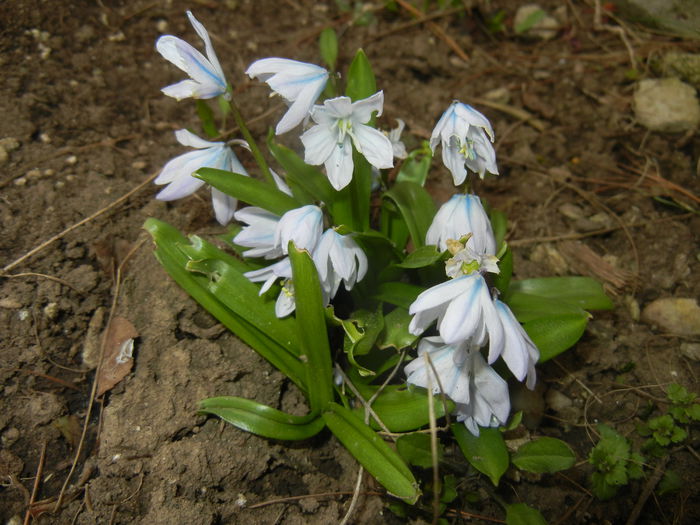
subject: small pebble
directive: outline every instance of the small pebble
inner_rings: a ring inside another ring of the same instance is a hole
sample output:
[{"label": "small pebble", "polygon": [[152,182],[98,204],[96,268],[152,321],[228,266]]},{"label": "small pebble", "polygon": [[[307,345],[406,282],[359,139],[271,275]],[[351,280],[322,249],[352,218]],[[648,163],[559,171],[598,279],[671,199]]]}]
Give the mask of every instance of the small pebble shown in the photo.
[{"label": "small pebble", "polygon": [[26,177],[30,179],[36,179],[41,177],[41,172],[40,170],[35,168],[35,169],[30,170],[26,173]]},{"label": "small pebble", "polygon": [[14,185],[19,186],[23,186],[27,184],[27,179],[24,177],[20,177],[16,179],[15,178]]},{"label": "small pebble", "polygon": [[6,151],[10,152],[15,150],[19,148],[20,144],[19,140],[13,137],[6,137],[0,140],[0,147],[4,148]]},{"label": "small pebble", "polygon": [[9,159],[9,155],[6,149],[0,146],[0,164],[2,164],[6,163]]},{"label": "small pebble", "polygon": [[75,155],[71,155],[65,159],[66,164],[70,165],[74,165],[76,164],[78,160],[76,156]]},{"label": "small pebble", "polygon": [[29,318],[30,314],[29,310],[25,309],[19,312],[18,316],[20,320],[20,321],[24,321]]},{"label": "small pebble", "polygon": [[68,182],[72,182],[76,180],[77,180],[78,177],[75,175],[71,174],[66,176],[66,181]]},{"label": "small pebble", "polygon": [[56,189],[60,189],[64,187],[65,187],[65,182],[63,181],[58,181],[55,183],[55,187]]},{"label": "small pebble", "polygon": [[163,19],[159,19],[156,23],[156,28],[159,33],[166,33],[168,28],[168,23],[167,21]]},{"label": "small pebble", "polygon": [[695,299],[687,298],[678,298],[671,297],[658,299],[647,305],[642,312],[641,316],[642,320],[651,325],[657,326],[664,331],[680,335],[700,335],[700,307]]},{"label": "small pebble", "polygon": [[0,308],[11,309],[17,309],[21,308],[22,304],[18,301],[14,299],[10,298],[4,298],[0,299]]},{"label": "small pebble", "polygon": [[57,302],[51,302],[46,305],[43,310],[45,316],[51,320],[55,320],[58,316],[59,312],[59,308]]},{"label": "small pebble", "polygon": [[680,351],[683,356],[693,361],[700,361],[700,343],[681,343],[680,347]]},{"label": "small pebble", "polygon": [[133,169],[142,170],[146,168],[147,164],[145,161],[136,161],[132,163],[132,167]]},{"label": "small pebble", "polygon": [[43,175],[46,177],[50,177],[54,175],[55,174],[55,170],[49,168],[44,170]]},{"label": "small pebble", "polygon": [[52,139],[48,133],[41,133],[39,136],[39,138],[42,143],[49,144],[52,142]]}]

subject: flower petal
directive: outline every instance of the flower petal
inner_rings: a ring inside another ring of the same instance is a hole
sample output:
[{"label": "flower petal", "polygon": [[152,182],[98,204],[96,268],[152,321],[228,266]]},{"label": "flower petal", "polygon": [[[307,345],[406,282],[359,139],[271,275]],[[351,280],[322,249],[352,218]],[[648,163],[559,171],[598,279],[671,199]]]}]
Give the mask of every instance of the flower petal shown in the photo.
[{"label": "flower petal", "polygon": [[381,132],[373,128],[362,124],[353,126],[354,143],[356,148],[367,160],[371,164],[377,168],[389,168],[393,167],[393,148],[390,140]]},{"label": "flower petal", "polygon": [[325,162],[332,154],[337,145],[337,141],[336,137],[329,128],[321,125],[316,125],[308,130],[300,137],[305,149],[305,163],[312,165],[319,165]]},{"label": "flower petal", "polygon": [[324,163],[329,180],[334,188],[339,191],[349,184],[352,179],[354,164],[352,156],[352,145],[350,137],[346,136],[345,140],[337,145],[332,151],[330,156]]},{"label": "flower petal", "polygon": [[362,124],[366,124],[371,118],[373,112],[377,111],[377,116],[381,116],[383,109],[384,96],[382,90],[366,98],[353,103],[351,111],[354,120]]},{"label": "flower petal", "polygon": [[212,203],[217,221],[223,226],[227,225],[232,219],[237,206],[238,200],[228,195],[213,187],[211,188],[212,194]]}]

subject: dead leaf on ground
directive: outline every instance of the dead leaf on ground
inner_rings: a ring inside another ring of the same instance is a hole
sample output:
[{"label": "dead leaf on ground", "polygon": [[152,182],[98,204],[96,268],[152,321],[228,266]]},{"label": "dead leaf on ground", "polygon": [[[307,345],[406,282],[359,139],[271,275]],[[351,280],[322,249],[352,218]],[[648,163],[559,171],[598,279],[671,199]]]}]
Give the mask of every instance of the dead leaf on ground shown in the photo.
[{"label": "dead leaf on ground", "polygon": [[115,316],[110,324],[105,342],[104,356],[103,361],[98,373],[97,396],[100,396],[115,386],[131,371],[133,364],[133,351],[134,339],[139,335],[134,326],[125,317]]}]

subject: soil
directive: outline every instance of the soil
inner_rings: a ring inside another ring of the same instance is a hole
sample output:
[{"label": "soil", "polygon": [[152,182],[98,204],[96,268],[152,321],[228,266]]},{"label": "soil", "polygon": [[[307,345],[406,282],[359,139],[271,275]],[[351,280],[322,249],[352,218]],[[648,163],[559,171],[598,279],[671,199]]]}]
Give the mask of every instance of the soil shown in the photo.
[{"label": "soil", "polygon": [[[183,76],[155,52],[154,42],[162,32],[197,41],[183,13],[190,7],[211,33],[220,59],[254,133],[261,137],[282,113],[269,113],[268,89],[242,75],[254,59],[277,55],[318,63],[317,36],[324,27],[334,26],[340,37],[340,70],[344,70],[359,46],[366,50],[386,99],[383,127],[394,127],[396,117],[406,120],[409,149],[428,137],[433,124],[454,98],[474,104],[493,121],[501,175],[478,185],[481,195],[508,214],[517,277],[584,274],[603,280],[616,306],[612,312],[595,312],[585,336],[575,348],[540,368],[529,433],[563,438],[575,449],[579,462],[563,475],[524,477],[511,472],[494,493],[503,500],[534,505],[551,523],[625,523],[639,500],[645,503],[636,523],[699,523],[697,435],[662,460],[650,460],[646,479],[630,483],[610,502],[600,502],[589,494],[587,455],[595,442],[594,423],[607,422],[639,446],[636,423],[663,405],[664,387],[672,381],[698,392],[698,363],[680,351],[699,342],[640,321],[639,310],[659,297],[694,298],[700,297],[699,216],[687,211],[698,208],[700,139],[694,134],[652,133],[635,123],[631,103],[634,76],[653,77],[649,61],[671,50],[699,52],[699,43],[625,27],[639,64],[635,73],[621,34],[595,25],[592,1],[540,2],[562,19],[562,28],[553,40],[523,39],[510,30],[518,1],[466,2],[471,11],[448,10],[431,22],[469,56],[466,62],[425,24],[414,23],[405,8],[383,9],[382,2],[354,3],[355,11],[341,11],[341,2],[234,0],[96,2],[16,0],[0,4],[0,116],[0,135],[8,158],[0,158],[1,265],[0,312],[2,407],[0,414],[0,520],[21,524],[29,507],[34,523],[123,524],[334,523],[344,517],[356,479],[357,462],[328,434],[293,445],[259,438],[195,413],[197,400],[214,395],[238,395],[303,414],[304,399],[285,378],[206,314],[160,269],[142,225],[149,216],[165,220],[184,231],[213,238],[223,231],[213,219],[206,191],[169,205],[152,199],[157,189],[149,183],[119,201],[181,151],[171,131],[197,123],[191,104],[162,97],[160,89]],[[111,310],[131,323],[137,333],[132,370],[87,411],[93,383],[95,353]],[[454,452],[460,491],[466,495],[453,505],[454,510],[503,520],[487,478],[476,476]],[[402,523],[388,508],[393,501],[370,479],[352,520],[357,523]],[[656,466],[676,471],[683,481],[681,491],[662,496],[645,492]],[[437,161],[428,184],[438,203],[454,192],[449,174]],[[68,232],[19,263],[14,262],[49,239],[112,204],[112,208]],[[487,20],[502,8],[506,32],[488,31]],[[86,417],[88,429],[75,468],[71,470]],[[55,503],[68,479],[60,505]]]}]

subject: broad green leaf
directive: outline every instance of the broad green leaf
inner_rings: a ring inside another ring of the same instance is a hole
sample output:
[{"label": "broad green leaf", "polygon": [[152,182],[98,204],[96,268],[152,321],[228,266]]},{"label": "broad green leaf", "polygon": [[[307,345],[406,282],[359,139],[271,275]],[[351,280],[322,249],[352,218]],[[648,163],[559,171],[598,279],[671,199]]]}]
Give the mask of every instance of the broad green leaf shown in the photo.
[{"label": "broad green leaf", "polygon": [[323,413],[323,419],[328,427],[338,439],[360,463],[389,493],[410,503],[415,503],[420,495],[416,481],[410,470],[398,454],[350,410],[335,403],[331,403],[328,411]]},{"label": "broad green leaf", "polygon": [[408,329],[411,320],[413,316],[409,314],[408,309],[398,306],[384,316],[384,330],[377,341],[377,346],[382,349],[393,348],[399,350],[412,345],[419,337],[410,333]]},{"label": "broad green leaf", "polygon": [[501,433],[497,428],[480,428],[480,436],[475,436],[461,423],[455,423],[450,426],[462,452],[471,465],[477,470],[488,476],[494,485],[497,486],[501,477],[506,471],[509,465],[509,455]]},{"label": "broad green leaf", "polygon": [[[408,389],[402,385],[392,385],[385,388],[372,405],[374,411],[391,432],[408,432],[420,429],[429,423],[429,409],[427,392],[423,389]],[[454,408],[454,403],[446,398],[444,404],[441,396],[437,395],[433,397],[434,413],[437,420],[445,415],[445,406],[450,413]],[[357,386],[364,397],[368,400],[376,391],[378,387],[370,386]],[[372,418],[370,422],[373,428],[379,429],[379,425]],[[361,406],[361,411],[365,410]]]},{"label": "broad green leaf", "polygon": [[213,168],[201,168],[196,172],[196,176],[223,192],[253,206],[258,206],[278,215],[282,215],[289,210],[300,207],[301,203],[269,184],[247,176]]},{"label": "broad green leaf", "polygon": [[306,359],[305,366],[307,374],[308,396],[312,412],[324,411],[333,398],[333,376],[331,355],[325,318],[325,311],[321,288],[316,267],[307,250],[298,250],[290,240],[288,251],[292,268],[292,279],[294,284],[296,308],[296,318],[304,355]]},{"label": "broad green leaf", "polygon": [[521,322],[528,322],[536,319],[565,314],[585,316],[588,317],[587,312],[576,304],[552,298],[515,291],[511,291],[507,297],[507,303],[516,317]]},{"label": "broad green leaf", "polygon": [[547,525],[546,521],[539,511],[522,503],[516,503],[518,504],[506,505],[506,525]]},{"label": "broad green leaf", "polygon": [[155,255],[166,271],[186,292],[233,333],[250,346],[288,377],[304,392],[306,392],[306,376],[301,362],[278,343],[272,339],[264,332],[229,309],[208,289],[209,278],[203,275],[194,274],[185,268],[190,259],[181,248],[188,246],[188,240],[176,229],[164,222],[151,218],[145,222],[144,227],[151,235],[156,245]]},{"label": "broad green leaf", "polygon": [[397,264],[396,266],[409,269],[422,268],[433,264],[442,259],[443,253],[438,251],[434,245],[427,245],[421,247],[410,253],[406,257],[402,262]]},{"label": "broad green leaf", "polygon": [[319,39],[319,45],[321,56],[331,71],[335,70],[338,51],[338,42],[336,33],[332,27],[326,27],[321,33]]},{"label": "broad green leaf", "polygon": [[422,287],[401,282],[387,282],[379,285],[377,291],[372,296],[376,300],[403,307],[403,308],[408,309],[410,305],[420,293],[424,291]]},{"label": "broad green leaf", "polygon": [[409,231],[398,210],[397,206],[391,200],[383,199],[381,204],[380,227],[381,233],[392,241],[396,247],[401,250],[405,247],[409,236]]},{"label": "broad green leaf", "polygon": [[420,149],[412,151],[403,163],[399,172],[396,178],[396,182],[408,181],[424,187],[430,169],[432,158],[432,152],[427,141],[424,141]]},{"label": "broad green leaf", "polygon": [[575,344],[584,333],[588,320],[588,315],[565,314],[537,319],[524,323],[523,327],[540,351],[540,363],[544,362],[555,357]]},{"label": "broad green leaf", "polygon": [[682,478],[674,470],[666,470],[657,488],[657,493],[661,496],[678,492],[683,488],[685,484]]},{"label": "broad green leaf", "polygon": [[247,399],[236,397],[215,397],[200,401],[199,413],[212,414],[243,430],[263,437],[284,440],[302,440],[307,439],[315,435],[325,427],[324,421],[318,414],[305,416],[295,416]]},{"label": "broad green leaf", "polygon": [[204,133],[211,138],[217,137],[219,134],[217,127],[214,121],[214,116],[210,106],[205,100],[197,99],[196,102],[196,108]]},{"label": "broad green leaf", "polygon": [[375,77],[368,59],[363,50],[359,48],[349,68],[347,76],[346,96],[350,97],[353,102],[366,98],[377,92]]},{"label": "broad green leaf", "polygon": [[[431,435],[424,433],[413,433],[400,436],[396,443],[397,451],[406,462],[412,465],[424,468],[432,468]],[[443,454],[442,445],[438,443],[437,453],[438,457],[438,461],[442,459]]]},{"label": "broad green leaf", "polygon": [[552,473],[567,469],[574,465],[576,459],[575,455],[569,446],[561,440],[549,437],[543,437],[533,441],[523,444],[512,457],[512,463],[522,470],[537,473]]},{"label": "broad green leaf", "polygon": [[449,474],[443,477],[442,492],[440,501],[444,503],[450,503],[455,500],[458,496],[457,487],[457,479],[454,474]]},{"label": "broad green leaf", "polygon": [[538,278],[516,281],[512,283],[508,295],[514,292],[519,292],[564,301],[578,306],[583,309],[590,310],[603,310],[612,309],[614,305],[605,293],[601,284],[592,278],[579,276],[571,277],[556,277]]},{"label": "broad green leaf", "polygon": [[288,351],[297,356],[301,353],[302,344],[298,334],[297,321],[292,317],[281,319],[277,318],[273,301],[266,301],[259,296],[259,286],[251,282],[242,274],[222,261],[207,259],[202,260],[193,260],[187,263],[186,267],[189,271],[201,273],[209,278],[208,289],[225,305],[239,316],[255,326],[277,342]]},{"label": "broad green leaf", "polygon": [[389,190],[383,194],[383,199],[389,199],[396,205],[404,220],[409,231],[415,248],[421,247],[425,245],[425,237],[436,211],[432,198],[422,186],[412,182],[405,181],[397,183]]},{"label": "broad green leaf", "polygon": [[280,144],[276,143],[274,133],[270,133],[267,143],[270,151],[274,158],[282,167],[285,171],[287,180],[291,187],[298,186],[315,199],[323,202],[330,206],[332,205],[335,197],[335,191],[325,175],[313,166],[308,165],[292,150]]}]

